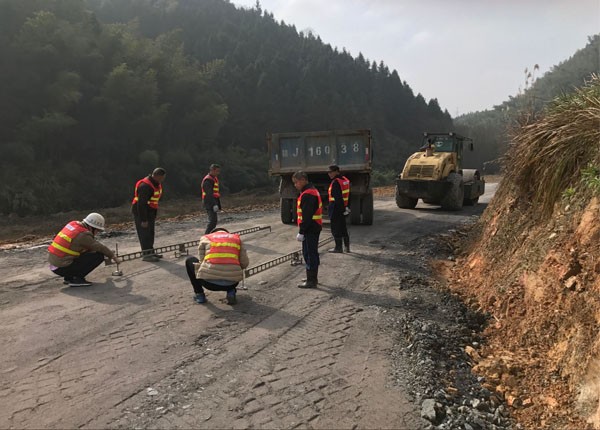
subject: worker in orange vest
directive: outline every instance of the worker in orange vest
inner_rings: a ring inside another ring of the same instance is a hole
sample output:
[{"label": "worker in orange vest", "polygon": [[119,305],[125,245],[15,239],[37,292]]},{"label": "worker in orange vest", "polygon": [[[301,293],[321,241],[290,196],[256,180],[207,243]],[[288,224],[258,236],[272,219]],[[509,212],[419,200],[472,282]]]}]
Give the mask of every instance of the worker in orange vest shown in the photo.
[{"label": "worker in orange vest", "polygon": [[57,234],[48,248],[48,259],[51,271],[62,277],[64,284],[74,287],[90,286],[92,283],[86,280],[86,276],[104,261],[105,256],[117,263],[117,258],[113,252],[95,239],[96,232],[105,230],[105,220],[103,216],[97,213],[90,213],[81,221],[71,221]]},{"label": "worker in orange vest", "polygon": [[322,229],[322,202],[319,193],[313,185],[309,183],[307,173],[298,170],[292,177],[295,188],[300,192],[297,202],[297,222],[299,229],[296,239],[302,243],[302,249],[303,255],[306,265],[306,280],[297,286],[300,288],[316,288],[318,284],[318,270],[320,263],[318,248],[319,236]]},{"label": "worker in orange vest", "polygon": [[331,181],[328,191],[328,197],[329,201],[328,210],[328,215],[331,221],[331,230],[335,243],[335,247],[327,252],[338,253],[342,253],[342,241],[343,241],[346,252],[350,252],[349,241],[349,236],[346,224],[345,215],[348,207],[350,190],[350,182],[346,177],[341,175],[339,166],[335,165],[331,165],[328,169],[328,175]]},{"label": "worker in orange vest", "polygon": [[166,173],[165,169],[158,167],[148,176],[139,180],[135,185],[134,192],[134,197],[132,201],[132,211],[134,218],[137,233],[143,255],[142,260],[156,262],[163,256],[154,252],[155,224],[160,199],[162,195],[162,184],[166,177]]},{"label": "worker in orange vest", "polygon": [[218,221],[217,212],[221,210],[220,193],[218,176],[220,175],[221,166],[217,164],[211,164],[208,174],[203,178],[201,187],[202,189],[202,199],[205,209],[206,209],[209,222],[205,231],[205,234],[209,234],[216,226]]},{"label": "worker in orange vest", "polygon": [[185,263],[187,272],[194,289],[195,295],[194,299],[196,303],[202,304],[207,302],[204,288],[213,291],[226,291],[226,299],[228,304],[232,305],[236,303],[236,287],[243,278],[243,271],[249,264],[248,256],[239,235],[230,233],[225,228],[216,228],[210,233],[203,236],[200,240],[198,248],[198,258],[191,256],[187,258]]}]

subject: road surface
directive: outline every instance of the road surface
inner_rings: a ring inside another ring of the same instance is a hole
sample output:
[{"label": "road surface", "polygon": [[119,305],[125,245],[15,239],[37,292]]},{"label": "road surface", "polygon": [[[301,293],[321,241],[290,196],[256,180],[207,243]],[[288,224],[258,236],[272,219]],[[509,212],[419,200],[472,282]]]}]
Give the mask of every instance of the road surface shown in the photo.
[{"label": "road surface", "polygon": [[[1,251],[0,332],[3,353],[0,362],[0,427],[31,428],[170,428],[174,427],[195,428],[424,428],[419,405],[390,377],[393,340],[384,329],[384,309],[392,307],[401,313],[406,293],[398,284],[414,270],[412,261],[425,258],[410,246],[419,238],[442,233],[480,214],[494,189],[493,183],[479,205],[453,213],[420,203],[415,210],[399,210],[391,198],[375,200],[374,226],[350,226],[351,254],[323,254],[317,290],[301,290],[295,286],[305,274],[302,266],[283,264],[247,279],[247,290],[239,290],[237,306],[224,304],[224,292],[207,292],[208,304],[195,304],[182,259],[169,254],[157,264],[137,260],[121,264],[125,276],[111,277],[114,266],[99,268],[87,277],[95,284],[86,288],[69,288],[46,268],[46,244]],[[252,266],[298,249],[295,227],[281,224],[277,212],[220,217],[231,231],[267,224],[273,229],[244,236]],[[163,221],[157,228],[157,246],[197,240],[204,228],[205,219],[176,223]],[[118,241],[120,253],[137,251],[137,240],[133,230],[102,241],[111,247]],[[321,238],[329,237],[326,228]]]}]

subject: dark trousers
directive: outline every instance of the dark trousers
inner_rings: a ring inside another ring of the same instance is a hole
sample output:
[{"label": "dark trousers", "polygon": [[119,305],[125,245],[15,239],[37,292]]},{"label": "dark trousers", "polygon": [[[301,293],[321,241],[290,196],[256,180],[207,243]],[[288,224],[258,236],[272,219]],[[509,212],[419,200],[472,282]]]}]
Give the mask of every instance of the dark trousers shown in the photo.
[{"label": "dark trousers", "polygon": [[149,250],[153,250],[154,246],[155,232],[155,223],[157,211],[152,209],[148,209],[148,226],[145,228],[141,226],[141,221],[137,213],[137,209],[133,211],[134,219],[137,233],[140,244],[142,251]]},{"label": "dark trousers", "polygon": [[213,291],[228,291],[235,290],[239,283],[236,282],[230,286],[224,286],[215,284],[210,282],[206,280],[196,278],[196,274],[194,264],[199,262],[198,258],[191,256],[185,260],[186,270],[192,284],[195,293],[197,294],[204,293],[203,288]]},{"label": "dark trousers", "polygon": [[54,273],[65,278],[72,278],[76,277],[83,278],[100,265],[104,260],[104,256],[102,253],[94,252],[87,252],[82,254],[73,260],[72,264],[66,267],[61,267],[53,270]]},{"label": "dark trousers", "polygon": [[306,263],[306,270],[317,270],[320,264],[320,260],[318,251],[318,247],[319,237],[320,233],[306,233],[304,236],[304,240],[302,243],[302,247],[303,257]]},{"label": "dark trousers", "polygon": [[348,236],[348,232],[346,224],[346,220],[345,216],[341,213],[333,213],[330,219],[331,223],[330,225],[333,238],[342,238]]},{"label": "dark trousers", "polygon": [[209,222],[205,231],[205,234],[209,234],[215,227],[216,229],[218,219],[217,214],[212,208],[210,209],[206,209]]}]

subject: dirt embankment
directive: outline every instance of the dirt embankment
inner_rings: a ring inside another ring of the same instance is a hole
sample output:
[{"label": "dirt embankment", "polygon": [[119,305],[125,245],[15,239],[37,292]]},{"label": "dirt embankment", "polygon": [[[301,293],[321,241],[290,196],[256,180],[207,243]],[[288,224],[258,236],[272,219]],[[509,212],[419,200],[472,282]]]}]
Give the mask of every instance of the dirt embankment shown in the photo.
[{"label": "dirt embankment", "polygon": [[517,420],[527,428],[600,428],[600,99],[600,82],[597,78],[570,98],[558,101],[539,119],[523,126],[515,135],[506,164],[506,176],[483,217],[468,233],[455,239],[458,257],[455,263],[441,261],[440,266],[449,278],[450,288],[481,311],[489,313],[489,324],[485,332],[487,343],[477,350],[469,351],[475,362],[474,371],[485,377],[487,387],[505,398]]}]

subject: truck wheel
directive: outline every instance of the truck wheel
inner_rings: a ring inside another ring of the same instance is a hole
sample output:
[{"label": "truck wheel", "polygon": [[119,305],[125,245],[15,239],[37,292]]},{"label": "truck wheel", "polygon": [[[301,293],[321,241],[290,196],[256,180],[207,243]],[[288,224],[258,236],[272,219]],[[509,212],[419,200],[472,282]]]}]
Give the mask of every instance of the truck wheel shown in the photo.
[{"label": "truck wheel", "polygon": [[396,203],[399,208],[408,209],[414,209],[417,204],[418,200],[418,199],[408,197],[408,196],[403,195],[399,194],[397,188],[396,189]]},{"label": "truck wheel", "polygon": [[362,223],[365,225],[372,225],[373,221],[373,194],[371,190],[362,198]]},{"label": "truck wheel", "polygon": [[351,212],[350,215],[350,221],[352,225],[357,225],[361,223],[361,199],[359,195],[350,196],[350,200],[349,204]]},{"label": "truck wheel", "polygon": [[440,202],[442,209],[447,210],[453,211],[460,210],[463,205],[464,195],[464,191],[462,179],[462,175],[455,173],[450,173],[448,176],[448,181],[452,184],[446,196],[444,196]]},{"label": "truck wheel", "polygon": [[281,217],[282,223],[287,224],[292,224],[293,222],[293,199],[288,199],[282,198],[280,201]]}]

